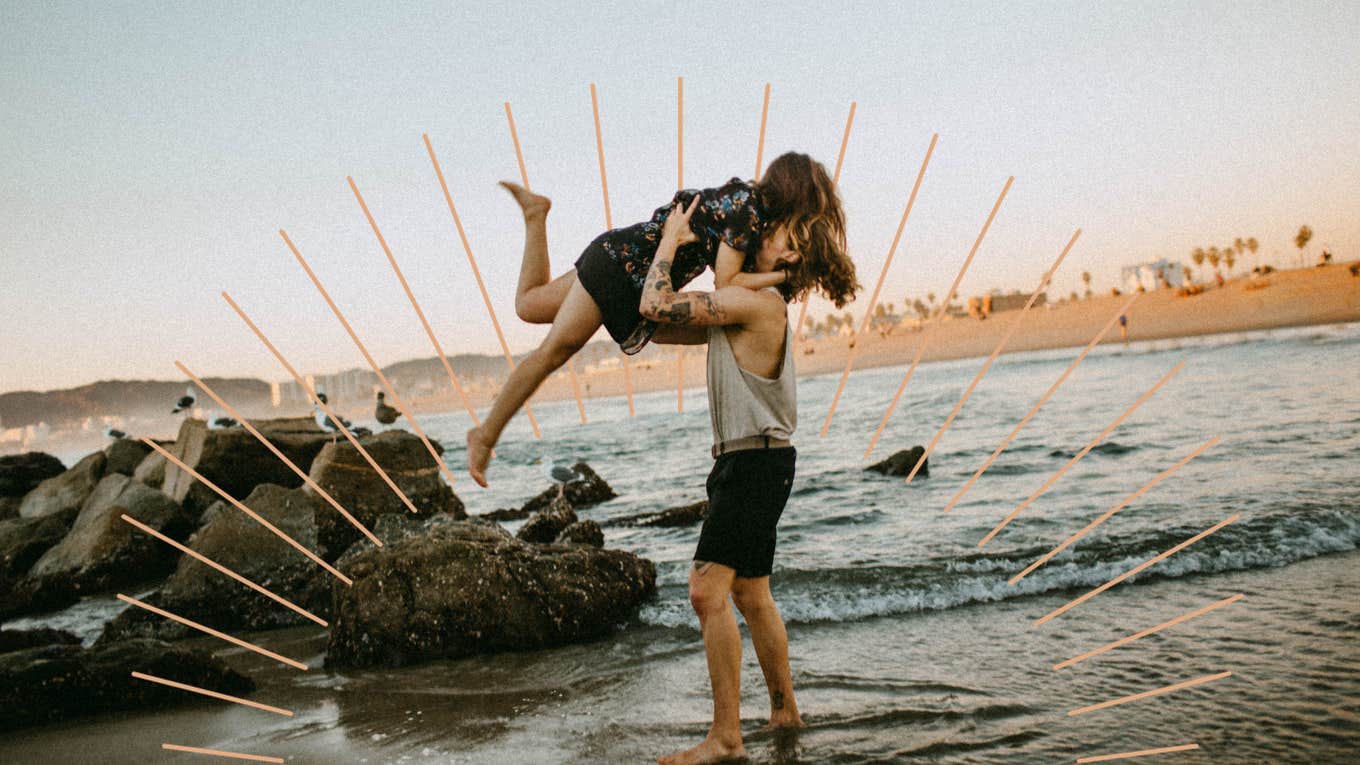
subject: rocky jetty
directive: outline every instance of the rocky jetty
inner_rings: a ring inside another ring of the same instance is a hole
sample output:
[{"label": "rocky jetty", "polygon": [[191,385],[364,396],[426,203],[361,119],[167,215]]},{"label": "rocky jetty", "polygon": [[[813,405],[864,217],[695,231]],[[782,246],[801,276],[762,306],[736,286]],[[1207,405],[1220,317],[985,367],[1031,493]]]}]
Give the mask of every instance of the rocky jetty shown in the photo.
[{"label": "rocky jetty", "polygon": [[22,497],[47,479],[58,475],[66,469],[57,458],[43,452],[29,452],[21,454],[0,457],[0,520],[17,516]]},{"label": "rocky jetty", "polygon": [[[865,471],[874,471],[885,475],[906,477],[925,452],[925,447],[918,445],[908,449],[899,451],[882,461],[866,467]],[[918,472],[917,477],[929,477],[929,463],[928,459]]]},{"label": "rocky jetty", "polygon": [[107,458],[101,451],[88,455],[71,468],[42,481],[24,496],[19,506],[18,515],[24,518],[37,518],[77,510],[82,506],[104,474]]},{"label": "rocky jetty", "polygon": [[523,505],[522,512],[527,516],[544,510],[560,496],[573,508],[582,509],[604,502],[617,496],[616,492],[591,467],[582,461],[570,467],[581,479],[549,487]]},{"label": "rocky jetty", "polygon": [[626,552],[585,546],[537,545],[518,540],[493,524],[480,521],[453,521],[433,524],[424,533],[343,559],[341,569],[355,580],[353,586],[333,585],[334,603],[326,665],[341,667],[388,666],[492,652],[535,649],[600,638],[634,616],[637,606],[655,593],[655,567],[651,562]]},{"label": "rocky jetty", "polygon": [[547,544],[553,542],[562,531],[579,521],[571,505],[564,499],[559,497],[533,514],[519,530],[515,537],[523,541],[538,544]]}]

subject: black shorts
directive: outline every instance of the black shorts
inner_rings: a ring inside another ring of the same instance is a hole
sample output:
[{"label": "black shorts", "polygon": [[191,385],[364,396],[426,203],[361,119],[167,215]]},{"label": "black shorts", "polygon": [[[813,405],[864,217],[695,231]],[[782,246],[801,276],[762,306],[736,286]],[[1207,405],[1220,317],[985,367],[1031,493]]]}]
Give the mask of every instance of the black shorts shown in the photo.
[{"label": "black shorts", "polygon": [[658,323],[643,318],[639,312],[641,293],[622,266],[601,245],[601,241],[614,232],[605,232],[590,243],[575,263],[578,281],[593,299],[602,314],[603,326],[625,354],[635,354],[645,346],[656,330]]},{"label": "black shorts", "polygon": [[751,578],[770,576],[776,544],[776,526],[789,497],[795,471],[796,449],[791,446],[782,448],[742,450],[719,455],[707,480],[709,508],[693,560],[718,563],[734,568],[738,577]]}]

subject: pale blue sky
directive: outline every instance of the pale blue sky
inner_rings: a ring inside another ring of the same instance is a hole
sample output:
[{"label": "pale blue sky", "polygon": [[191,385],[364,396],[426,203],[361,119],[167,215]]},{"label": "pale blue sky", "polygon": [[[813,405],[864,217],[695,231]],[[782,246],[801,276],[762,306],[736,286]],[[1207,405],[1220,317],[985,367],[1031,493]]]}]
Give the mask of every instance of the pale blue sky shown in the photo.
[{"label": "pale blue sky", "polygon": [[1343,260],[1360,256],[1360,54],[1359,3],[1192,3],[802,4],[772,12],[755,3],[667,3],[647,5],[354,4],[283,11],[274,3],[235,3],[228,12],[198,4],[10,2],[0,12],[0,329],[5,335],[0,390],[66,387],[106,378],[174,378],[176,358],[198,373],[284,378],[284,372],[216,294],[228,289],[297,366],[321,373],[364,363],[275,232],[287,229],[381,363],[431,354],[428,342],[344,180],[353,174],[447,350],[492,353],[498,348],[420,138],[429,132],[514,350],[528,350],[545,331],[515,320],[511,303],[521,244],[518,212],[494,181],[518,176],[501,102],[511,101],[534,188],[555,197],[549,237],[558,272],[604,225],[588,85],[597,84],[615,225],[642,219],[675,189],[675,77],[684,75],[686,185],[710,185],[754,172],[762,87],[773,84],[764,158],[797,148],[833,166],[850,101],[859,106],[841,178],[853,252],[868,292],[879,272],[932,131],[941,137],[883,295],[885,302],[946,291],[1008,175],[1017,179],[963,285],[964,295],[1002,286],[1030,290],[1077,226],[1084,233],[1056,280],[1059,293],[1076,289],[1083,269],[1108,290],[1122,265],[1255,235],[1266,255],[1293,256],[1292,233],[1304,222]]}]

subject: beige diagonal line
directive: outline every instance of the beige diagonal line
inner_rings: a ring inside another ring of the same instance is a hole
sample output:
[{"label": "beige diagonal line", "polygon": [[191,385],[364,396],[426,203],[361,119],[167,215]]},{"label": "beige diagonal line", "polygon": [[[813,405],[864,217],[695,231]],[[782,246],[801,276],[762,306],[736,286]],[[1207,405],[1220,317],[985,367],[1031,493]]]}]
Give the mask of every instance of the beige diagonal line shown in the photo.
[{"label": "beige diagonal line", "polygon": [[1035,415],[1043,405],[1112,327],[1120,316],[1125,314],[1139,296],[1136,292],[1109,320],[1105,325],[1042,396],[984,463],[960,489],[946,506],[942,512],[948,513]]},{"label": "beige diagonal line", "polygon": [[1135,641],[1149,635],[1243,599],[1244,595],[1239,593],[1204,607],[1182,615],[1156,626],[1125,637],[1054,665],[1053,669],[1057,671],[1073,665],[1092,657]]},{"label": "beige diagonal line", "polygon": [[449,361],[396,260],[352,177],[347,176],[347,180],[386,256],[439,357],[454,388],[475,425],[481,424],[461,383],[452,369]]},{"label": "beige diagonal line", "polygon": [[168,743],[162,743],[162,749],[172,751],[214,756],[258,762],[283,764],[285,760],[278,757],[267,756],[193,747]]},{"label": "beige diagonal line", "polygon": [[763,97],[755,171],[753,178],[758,183],[761,175],[768,111],[770,100],[771,84],[767,82],[764,86]]},{"label": "beige diagonal line", "polygon": [[[603,149],[602,130],[599,114],[597,90],[595,84],[591,82],[590,89],[598,159],[602,188],[604,209],[606,221],[606,228],[612,230],[612,213],[608,190],[605,158]],[[625,378],[625,387],[630,417],[636,416],[631,373],[631,365],[627,355],[620,351],[619,356]]]},{"label": "beige diagonal line", "polygon": [[1035,626],[1040,626],[1048,621],[1108,589],[1130,577],[1200,540],[1214,533],[1241,518],[1240,514],[1234,514],[1225,520],[1124,573],[1035,621]]},{"label": "beige diagonal line", "polygon": [[1197,743],[1164,747],[1094,756],[1080,757],[1075,761],[1079,764],[1102,762],[1119,759],[1195,750],[1200,748]]},{"label": "beige diagonal line", "polygon": [[[469,243],[440,166],[427,134],[422,134],[423,138],[443,194],[454,221],[456,229],[500,343],[510,371],[514,372],[515,364],[502,329],[499,323]],[[530,404],[526,401],[524,410],[536,439],[541,438],[541,432]]]},{"label": "beige diagonal line", "polygon": [[193,621],[153,606],[135,598],[119,593],[116,597],[123,601],[207,634],[218,638],[290,666],[296,669],[305,671],[309,668],[305,664],[283,656],[246,641],[234,637]]},{"label": "beige diagonal line", "polygon": [[138,679],[234,703],[289,717],[295,716],[292,711],[256,702],[194,686],[173,681],[155,676],[133,671],[130,676]]},{"label": "beige diagonal line", "polygon": [[977,545],[981,548],[1015,518],[1021,512],[1052,486],[1066,472],[1078,462],[1154,394],[1158,390],[1184,367],[1185,362],[1181,361],[1128,408],[1079,452],[996,526]]},{"label": "beige diagonal line", "polygon": [[[532,190],[527,175],[527,170],[509,102],[504,102],[504,107],[515,151],[523,185],[526,190]],[[569,358],[566,363],[568,374],[573,390],[582,424],[586,424],[586,416],[579,386],[579,380],[575,371],[573,358]],[[625,359],[625,377],[630,380],[626,364]],[[630,407],[631,405],[631,391],[630,393]]]},{"label": "beige diagonal line", "polygon": [[[931,319],[932,324],[937,323],[956,294],[958,286],[977,252],[997,212],[1014,180],[1014,176],[1009,176],[977,237],[954,282],[937,312]],[[880,437],[927,348],[931,337],[930,332],[923,332],[916,355],[898,388],[864,454],[864,459],[868,458]]]},{"label": "beige diagonal line", "polygon": [[227,575],[323,627],[329,627],[326,621],[256,583],[238,574],[230,569],[207,558],[201,554],[147,526],[126,514],[121,514],[121,519],[144,532],[174,547],[183,553]]},{"label": "beige diagonal line", "polygon": [[825,438],[844,388],[861,345],[860,340],[865,334],[880,293],[918,193],[927,167],[938,139],[938,133],[934,133],[929,145],[901,218],[879,278],[858,331],[852,339],[845,367],[819,437]]},{"label": "beige diagonal line", "polygon": [[151,447],[178,467],[188,473],[271,532],[292,546],[321,567],[348,585],[352,584],[352,580],[287,534],[199,473],[151,439],[142,437],[141,441]]},{"label": "beige diagonal line", "polygon": [[1068,716],[1074,716],[1122,704],[1149,697],[1163,694],[1213,681],[1231,676],[1231,672],[1226,671],[1220,673],[1209,675],[1147,691],[1072,710],[1068,712]]},{"label": "beige diagonal line", "polygon": [[[844,156],[854,118],[857,103],[852,101],[844,130],[843,136],[839,151],[838,157],[833,174],[833,185],[838,186]],[[795,347],[801,345],[803,328],[811,298],[811,294],[804,296],[794,331]]]},{"label": "beige diagonal line", "polygon": [[1198,456],[1221,441],[1216,435],[1194,451],[1154,478],[1076,533],[1044,555],[1007,582],[1012,586],[1022,578],[1046,563],[1063,550],[1097,527],[1109,518]]},{"label": "beige diagonal line", "polygon": [[348,521],[378,547],[382,546],[381,541],[330,495],[276,447],[244,418],[221,398],[208,386],[179,361],[174,361],[176,366],[230,415],[274,454],[309,486],[328,502]]},{"label": "beige diagonal line", "polygon": [[1081,229],[1076,229],[1069,242],[1043,277],[1023,308],[1012,318],[1009,328],[975,376],[907,476],[905,483],[909,484],[924,464],[943,435],[948,429],[982,378],[998,357],[1023,320],[1029,310],[1043,291],[1081,233]]},{"label": "beige diagonal line", "polygon": [[412,513],[418,514],[419,512],[407,495],[403,492],[363,446],[344,423],[341,417],[326,403],[321,401],[313,389],[237,304],[226,291],[221,291],[221,295],[252,331],[284,367],[316,406],[320,407],[358,452],[401,500]]},{"label": "beige diagonal line", "polygon": [[414,416],[355,332],[300,252],[282,228],[278,232],[288,247],[362,354],[411,427],[448,478],[450,485],[455,483],[454,475],[430,441]]}]

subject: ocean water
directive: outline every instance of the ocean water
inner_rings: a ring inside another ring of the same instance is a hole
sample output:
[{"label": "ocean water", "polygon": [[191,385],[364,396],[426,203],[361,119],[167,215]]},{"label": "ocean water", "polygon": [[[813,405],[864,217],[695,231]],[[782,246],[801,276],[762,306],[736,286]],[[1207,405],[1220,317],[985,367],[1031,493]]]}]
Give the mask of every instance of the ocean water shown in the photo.
[{"label": "ocean water", "polygon": [[[1068,365],[1077,349],[1004,356],[994,365],[933,451],[929,476],[905,481],[864,471],[864,450],[906,368],[871,369],[852,374],[825,439],[818,437],[840,375],[801,379],[798,477],[781,525],[772,589],[788,625],[795,687],[808,729],[791,738],[762,731],[768,701],[749,640],[743,656],[743,712],[748,748],[755,762],[1041,763],[1195,743],[1200,750],[1139,759],[1158,762],[1335,763],[1360,762],[1360,482],[1360,324],[1107,346],[1092,353],[949,514],[943,507]],[[138,762],[158,756],[161,741],[288,758],[288,762],[638,762],[698,742],[706,728],[710,702],[702,648],[684,584],[698,529],[606,528],[606,543],[657,562],[659,594],[624,631],[592,644],[369,672],[331,673],[319,668],[325,637],[305,628],[252,637],[316,667],[300,674],[233,649],[223,653],[261,682],[255,700],[296,710],[292,719],[212,703],[19,732],[0,741],[0,761],[34,761],[46,747],[64,746],[76,762]],[[586,401],[589,424],[580,425],[574,401],[536,406],[544,438],[536,441],[522,416],[507,430],[483,491],[462,477],[455,488],[473,513],[517,505],[546,485],[545,463],[586,460],[621,496],[579,515],[600,521],[702,500],[711,438],[703,389],[691,389],[677,414],[674,391],[638,395],[633,419],[623,399]],[[931,441],[982,362],[980,358],[920,366],[872,457]],[[1009,578],[1215,436],[1221,441],[1014,586]],[[1181,370],[983,547],[983,537],[1182,360]],[[1239,593],[1242,600],[1059,671],[1056,663]],[[1236,521],[1041,625],[1036,619],[1233,516]],[[20,622],[59,624],[93,636],[118,605],[96,598],[58,615]],[[453,413],[420,418],[459,470],[466,416]],[[1072,716],[1071,710],[1224,672],[1232,674],[1185,689]]]}]

